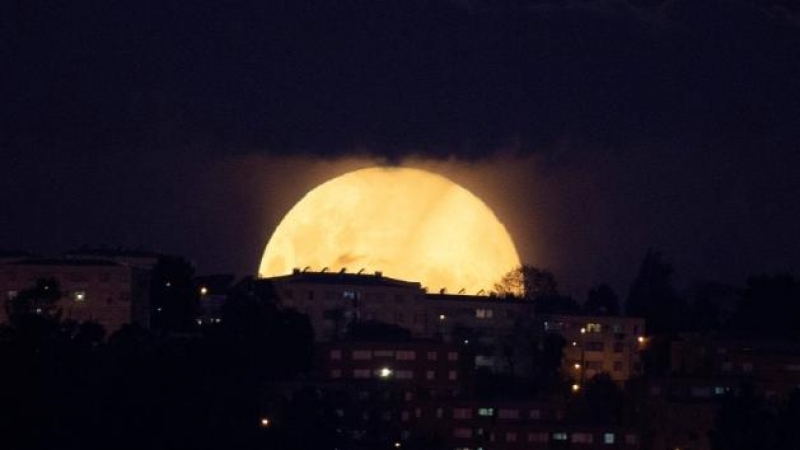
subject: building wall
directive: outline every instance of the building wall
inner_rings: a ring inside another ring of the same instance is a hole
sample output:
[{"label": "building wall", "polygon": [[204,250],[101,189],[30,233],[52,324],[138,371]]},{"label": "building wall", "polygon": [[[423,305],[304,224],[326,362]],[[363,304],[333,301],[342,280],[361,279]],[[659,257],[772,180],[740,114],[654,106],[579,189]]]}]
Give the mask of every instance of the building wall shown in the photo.
[{"label": "building wall", "polygon": [[566,341],[562,366],[562,371],[578,382],[587,380],[599,373],[608,373],[613,380],[623,382],[641,372],[640,352],[647,343],[644,326],[644,318],[610,316],[561,315],[550,315],[540,317],[542,330],[561,334]]},{"label": "building wall", "polygon": [[[56,308],[61,310],[63,319],[80,321],[94,321],[102,325],[109,335],[125,324],[136,322],[145,326],[149,325],[147,304],[148,296],[148,278],[146,272],[108,261],[82,261],[78,262],[63,260],[55,261],[49,260],[38,263],[34,259],[0,265],[0,291],[3,301],[7,301],[21,291],[33,287],[38,279],[53,278],[58,282],[63,296],[56,304]],[[5,308],[0,309],[0,321],[6,322],[7,318]]]}]

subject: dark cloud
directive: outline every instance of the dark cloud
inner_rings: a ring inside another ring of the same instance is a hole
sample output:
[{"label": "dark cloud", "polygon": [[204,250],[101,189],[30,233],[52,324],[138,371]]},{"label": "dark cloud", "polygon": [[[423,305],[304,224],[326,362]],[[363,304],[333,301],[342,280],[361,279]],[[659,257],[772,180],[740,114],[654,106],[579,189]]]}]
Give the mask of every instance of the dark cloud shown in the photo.
[{"label": "dark cloud", "polygon": [[4,21],[4,67],[10,68],[4,88],[3,147],[14,150],[49,149],[116,151],[189,147],[216,152],[302,153],[324,155],[375,153],[395,159],[409,153],[436,156],[476,157],[501,147],[524,152],[547,147],[566,138],[617,149],[639,143],[674,141],[680,144],[728,139],[797,138],[800,97],[800,35],[794,3],[773,1],[509,1],[299,1],[291,2],[17,2]]}]

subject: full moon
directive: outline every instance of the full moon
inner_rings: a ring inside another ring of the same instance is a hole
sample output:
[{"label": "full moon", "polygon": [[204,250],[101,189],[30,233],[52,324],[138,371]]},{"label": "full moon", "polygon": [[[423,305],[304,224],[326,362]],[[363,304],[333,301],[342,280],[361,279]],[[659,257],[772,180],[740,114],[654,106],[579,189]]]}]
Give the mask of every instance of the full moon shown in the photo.
[{"label": "full moon", "polygon": [[504,226],[486,204],[464,188],[442,176],[421,170],[409,168],[368,168],[350,172],[330,180],[309,191],[284,217],[269,240],[260,264],[259,275],[265,277],[289,274],[295,268],[309,267],[316,272],[326,268],[331,271],[382,271],[385,276],[419,282],[433,293],[443,288],[452,293],[461,292],[472,294],[490,290],[507,273],[521,264],[514,243]]}]

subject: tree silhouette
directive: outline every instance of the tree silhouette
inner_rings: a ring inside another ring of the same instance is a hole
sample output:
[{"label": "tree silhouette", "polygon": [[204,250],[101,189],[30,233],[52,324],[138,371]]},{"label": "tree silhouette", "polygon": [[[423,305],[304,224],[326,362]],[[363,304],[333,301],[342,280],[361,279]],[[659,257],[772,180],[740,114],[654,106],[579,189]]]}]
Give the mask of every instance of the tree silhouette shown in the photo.
[{"label": "tree silhouette", "polygon": [[687,309],[685,303],[677,294],[671,283],[673,269],[671,265],[663,261],[662,256],[659,252],[648,250],[637,275],[631,287],[626,309],[627,314],[633,316],[644,317],[649,331],[655,333],[663,333],[679,331],[685,326],[687,315]]},{"label": "tree silhouette", "polygon": [[541,269],[528,265],[523,265],[508,272],[499,282],[495,284],[494,291],[498,296],[513,296],[520,297],[526,300],[535,300],[540,297],[558,295],[556,281],[553,275],[549,271]]},{"label": "tree silhouette", "polygon": [[607,284],[601,284],[589,290],[586,303],[584,306],[585,311],[590,314],[597,315],[619,315],[619,298]]}]

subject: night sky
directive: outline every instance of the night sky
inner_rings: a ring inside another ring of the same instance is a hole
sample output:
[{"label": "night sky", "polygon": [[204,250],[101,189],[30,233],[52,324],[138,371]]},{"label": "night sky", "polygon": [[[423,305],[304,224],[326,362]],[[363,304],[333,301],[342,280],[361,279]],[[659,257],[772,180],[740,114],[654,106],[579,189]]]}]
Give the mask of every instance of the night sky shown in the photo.
[{"label": "night sky", "polygon": [[800,5],[795,0],[593,0],[207,1],[10,1],[0,9],[0,247],[52,254],[82,245],[140,247],[185,255],[196,262],[199,272],[255,273],[264,246],[278,220],[309,188],[347,170],[377,164],[407,165],[440,171],[483,198],[509,228],[525,261],[552,270],[566,292],[582,299],[588,286],[607,280],[624,295],[647,248],[658,248],[674,265],[681,285],[701,278],[741,284],[750,273],[800,272]]}]

